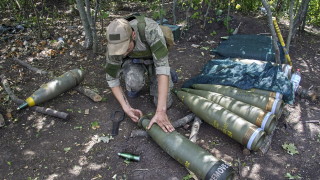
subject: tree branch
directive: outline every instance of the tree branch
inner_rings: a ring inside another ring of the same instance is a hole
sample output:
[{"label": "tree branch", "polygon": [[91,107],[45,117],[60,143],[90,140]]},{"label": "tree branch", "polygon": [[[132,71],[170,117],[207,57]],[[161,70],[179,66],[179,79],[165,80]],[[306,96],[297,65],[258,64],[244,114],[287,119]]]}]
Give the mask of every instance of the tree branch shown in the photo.
[{"label": "tree branch", "polygon": [[292,36],[293,26],[294,18],[293,20],[294,14],[293,16],[293,11],[294,1],[296,0],[290,0],[289,15],[290,22],[289,27],[289,31],[287,39],[286,48],[289,54],[289,50]]},{"label": "tree branch", "polygon": [[[83,0],[76,0],[77,7],[79,12],[82,23],[84,28],[85,34],[85,48],[87,49],[91,49],[92,47],[92,42],[93,40],[92,33],[89,22],[86,11],[85,12],[84,4]],[[90,12],[91,11],[87,12],[90,13]]]},{"label": "tree branch", "polygon": [[273,48],[274,46],[275,52],[275,56],[276,62],[277,64],[281,64],[280,59],[280,53],[279,48],[277,42],[277,38],[275,30],[272,19],[272,13],[268,4],[265,0],[262,0],[262,3],[266,10],[267,10],[268,22],[272,36]]}]

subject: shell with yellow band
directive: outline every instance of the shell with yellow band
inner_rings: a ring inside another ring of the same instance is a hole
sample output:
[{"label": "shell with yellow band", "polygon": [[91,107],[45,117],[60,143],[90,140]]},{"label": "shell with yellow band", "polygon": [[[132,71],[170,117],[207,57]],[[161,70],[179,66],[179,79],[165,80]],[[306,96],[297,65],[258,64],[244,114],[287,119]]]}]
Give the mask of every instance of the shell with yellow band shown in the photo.
[{"label": "shell with yellow band", "polygon": [[84,73],[79,69],[75,69],[68,71],[62,75],[43,85],[37,90],[29,97],[24,101],[26,102],[22,104],[16,109],[19,110],[29,106],[30,107],[40,104],[56,97],[66,91],[74,87],[80,83],[84,78]]}]

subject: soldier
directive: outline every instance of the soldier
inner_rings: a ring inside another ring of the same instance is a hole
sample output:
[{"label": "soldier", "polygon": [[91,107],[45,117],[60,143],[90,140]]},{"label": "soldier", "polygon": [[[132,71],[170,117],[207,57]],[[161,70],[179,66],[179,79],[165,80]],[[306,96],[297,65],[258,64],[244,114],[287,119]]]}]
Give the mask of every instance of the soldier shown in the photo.
[{"label": "soldier", "polygon": [[148,130],[155,122],[166,132],[171,132],[175,130],[168,118],[166,111],[172,104],[171,90],[173,86],[170,73],[170,69],[168,61],[168,50],[166,44],[165,38],[161,29],[157,23],[152,19],[141,16],[131,16],[131,19],[124,19],[122,18],[113,20],[107,27],[107,38],[108,42],[107,47],[107,55],[106,76],[108,84],[125,113],[136,123],[142,115],[142,111],[131,107],[120,85],[119,78],[121,74],[124,78],[128,97],[134,98],[138,96],[139,92],[143,87],[145,83],[145,72],[148,72],[149,78],[151,83],[150,88],[150,93],[153,97],[154,103],[156,106],[156,112],[149,125]]}]

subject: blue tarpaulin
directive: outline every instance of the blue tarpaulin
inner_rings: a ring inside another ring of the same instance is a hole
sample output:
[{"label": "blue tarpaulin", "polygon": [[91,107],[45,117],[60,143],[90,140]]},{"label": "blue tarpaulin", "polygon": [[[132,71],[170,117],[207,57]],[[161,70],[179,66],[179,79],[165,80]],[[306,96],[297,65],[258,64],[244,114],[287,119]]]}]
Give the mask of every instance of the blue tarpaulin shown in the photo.
[{"label": "blue tarpaulin", "polygon": [[282,71],[279,66],[273,66],[270,62],[263,64],[259,65],[255,63],[249,64],[245,64],[228,59],[223,60],[210,60],[204,67],[201,74],[197,76],[190,79],[183,84],[183,88],[188,88],[195,84],[215,84],[232,86],[243,89],[249,89],[254,88],[277,92],[281,93],[283,95],[283,99],[285,103],[293,104],[294,96],[292,85],[290,81]]},{"label": "blue tarpaulin", "polygon": [[[272,37],[271,36],[261,35],[231,35],[233,36],[229,36],[227,40],[223,40],[216,49],[212,50],[215,53],[225,58],[235,58],[254,59],[258,60],[275,62],[275,52],[272,41]],[[280,52],[280,59],[282,63],[283,63],[285,59],[282,47],[279,42],[278,44]]]}]

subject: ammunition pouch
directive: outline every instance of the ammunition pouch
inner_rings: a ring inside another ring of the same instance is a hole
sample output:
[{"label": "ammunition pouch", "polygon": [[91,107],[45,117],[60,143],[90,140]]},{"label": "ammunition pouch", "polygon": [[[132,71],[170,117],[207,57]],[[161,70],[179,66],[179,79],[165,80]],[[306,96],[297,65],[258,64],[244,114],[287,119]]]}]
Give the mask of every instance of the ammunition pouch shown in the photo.
[{"label": "ammunition pouch", "polygon": [[150,49],[145,50],[147,51],[134,51],[129,54],[128,53],[128,57],[133,58],[138,58],[147,59],[151,59],[152,57],[152,53]]},{"label": "ammunition pouch", "polygon": [[111,77],[116,78],[116,77],[118,73],[121,68],[121,65],[113,64],[108,63],[106,66],[105,71],[106,69],[106,73],[110,75]]},{"label": "ammunition pouch", "polygon": [[168,50],[164,44],[159,40],[160,41],[158,41],[153,45],[151,46],[151,50],[154,54],[157,59],[160,59],[168,55]]}]

